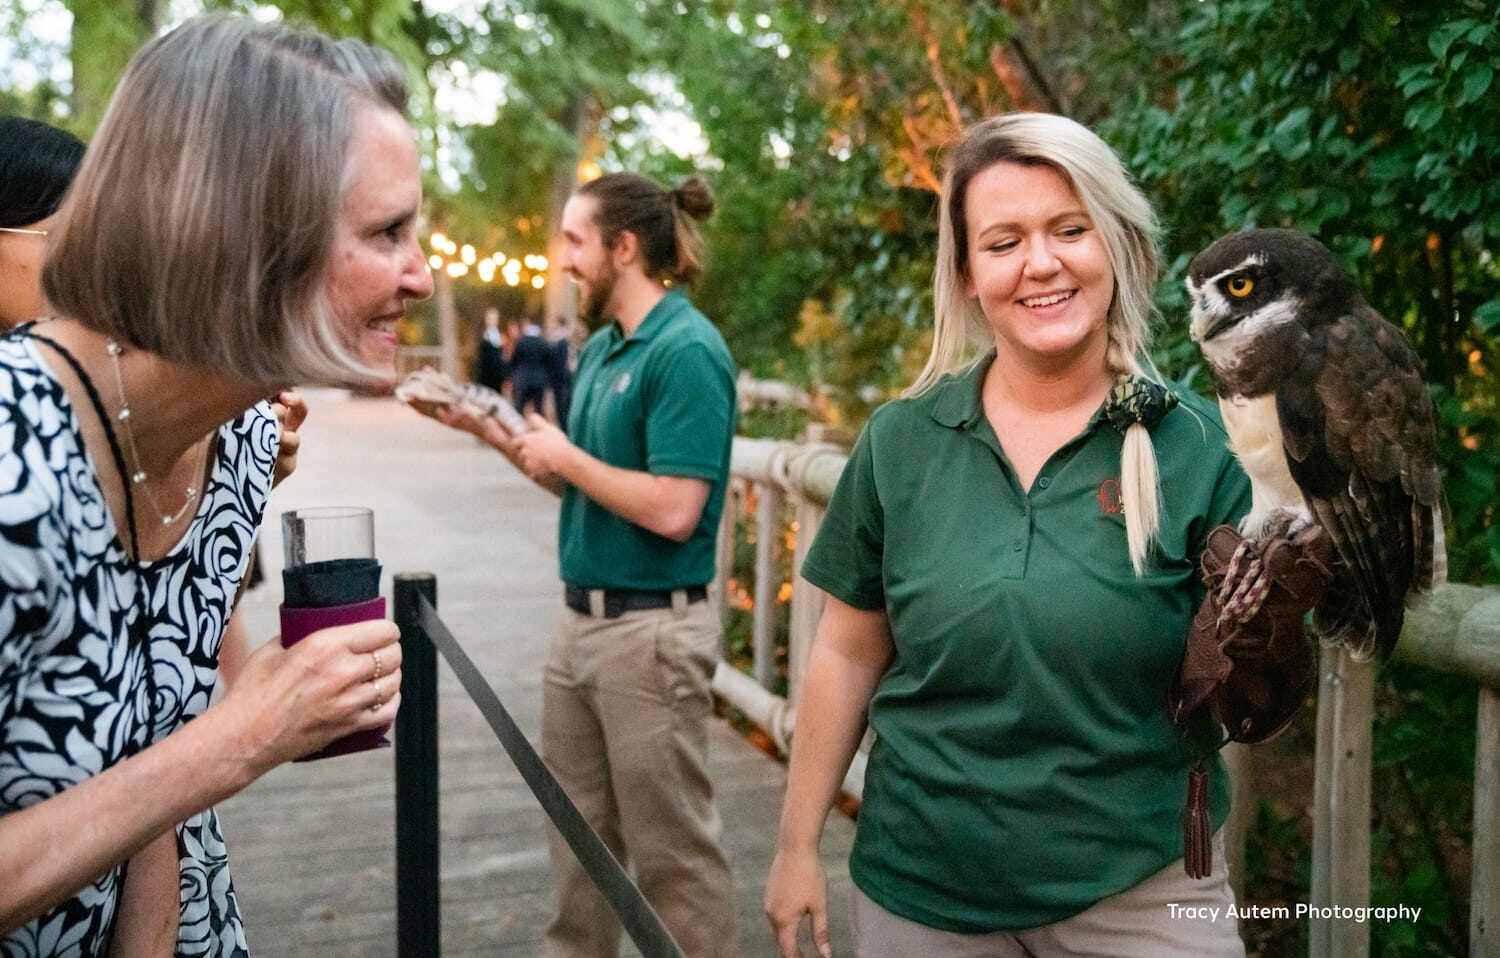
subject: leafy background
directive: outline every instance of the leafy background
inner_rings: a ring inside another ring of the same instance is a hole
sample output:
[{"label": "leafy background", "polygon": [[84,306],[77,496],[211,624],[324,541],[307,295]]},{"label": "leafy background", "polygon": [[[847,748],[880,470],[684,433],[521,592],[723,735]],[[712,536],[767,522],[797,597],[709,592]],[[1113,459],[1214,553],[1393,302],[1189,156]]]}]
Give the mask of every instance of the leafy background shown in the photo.
[{"label": "leafy background", "polygon": [[[385,44],[408,64],[416,89],[432,223],[467,241],[520,254],[545,251],[548,227],[582,168],[633,168],[668,180],[702,170],[716,189],[720,208],[709,230],[711,267],[695,298],[721,324],[742,368],[812,389],[815,419],[848,430],[910,379],[927,353],[936,193],[943,149],[966,124],[1003,109],[1052,109],[1092,125],[1114,145],[1161,212],[1169,267],[1158,292],[1157,362],[1169,374],[1202,389],[1197,353],[1187,338],[1181,276],[1191,255],[1222,233],[1253,225],[1294,227],[1316,234],[1343,258],[1378,311],[1405,329],[1423,360],[1440,417],[1452,579],[1475,583],[1500,581],[1500,416],[1496,369],[1500,330],[1500,10],[1489,0],[1413,3],[1394,0],[1000,0],[994,3],[725,0],[215,0],[208,5],[295,19]],[[1422,905],[1420,923],[1372,926],[1374,953],[1394,956],[1467,954],[1475,699],[1472,685],[1399,664],[1382,674],[1376,731],[1374,904]],[[41,65],[28,83],[0,78],[0,109],[47,118],[89,133],[126,58],[147,35],[203,5],[189,0],[0,0],[0,53]],[[1311,729],[1304,726],[1255,754],[1260,805],[1250,844],[1248,900],[1263,905],[1307,900]],[[1307,947],[1297,922],[1256,922],[1248,929],[1252,953],[1281,956]],[[461,282],[456,298],[471,323],[486,302],[539,311],[544,302]],[[701,141],[695,149],[668,148],[657,135],[667,114],[689,118]],[[504,92],[476,117],[452,105],[482,76]],[[36,35],[34,17],[60,8],[73,17],[66,42]],[[804,416],[759,414],[744,425],[760,435],[793,434]]]}]

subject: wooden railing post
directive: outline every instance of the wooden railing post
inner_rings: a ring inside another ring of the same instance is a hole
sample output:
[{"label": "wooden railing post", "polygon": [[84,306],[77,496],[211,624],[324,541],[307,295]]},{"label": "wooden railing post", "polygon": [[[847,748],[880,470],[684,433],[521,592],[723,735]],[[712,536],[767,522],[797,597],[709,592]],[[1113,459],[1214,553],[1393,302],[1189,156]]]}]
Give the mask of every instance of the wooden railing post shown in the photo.
[{"label": "wooden railing post", "polygon": [[1313,911],[1309,919],[1309,954],[1314,958],[1347,958],[1369,955],[1369,923],[1346,918],[1322,917],[1319,910],[1331,906],[1363,907],[1369,903],[1370,885],[1371,773],[1374,676],[1377,668],[1375,662],[1355,662],[1346,651],[1324,648],[1321,653],[1314,794],[1314,828],[1310,901]]},{"label": "wooden railing post", "polygon": [[[1478,699],[1475,760],[1470,933],[1470,958],[1500,958],[1500,684],[1493,681],[1481,686]],[[1460,626],[1460,638],[1477,655],[1487,651],[1492,657],[1500,657],[1500,595],[1493,595],[1467,612]]]},{"label": "wooden railing post", "polygon": [[1222,753],[1231,786],[1231,801],[1229,815],[1224,827],[1224,840],[1229,878],[1236,902],[1245,903],[1244,841],[1255,809],[1252,793],[1251,758],[1249,745],[1230,743],[1223,748]]},{"label": "wooden railing post", "polygon": [[[732,476],[727,485],[716,541],[715,577],[713,582],[712,597],[718,604],[719,620],[722,626],[727,624],[730,612],[727,584],[732,574],[737,524],[740,512],[739,479]],[[721,648],[721,659],[725,650]]]},{"label": "wooden railing post", "polygon": [[395,724],[395,793],[397,949],[398,958],[437,958],[440,954],[440,900],[436,650],[420,627],[420,604],[423,598],[436,606],[436,579],[431,573],[398,574],[394,578],[394,619],[401,632],[402,662],[401,706]]},{"label": "wooden railing post", "polygon": [[1474,795],[1473,850],[1470,929],[1472,958],[1500,958],[1500,692],[1492,688],[1480,689],[1478,706]]},{"label": "wooden railing post", "polygon": [[776,565],[784,498],[780,488],[773,482],[757,482],[754,486],[757,502],[757,536],[755,560],[755,579],[753,633],[753,659],[754,677],[761,687],[772,690],[776,675],[775,642],[777,621],[776,610],[780,581]]}]

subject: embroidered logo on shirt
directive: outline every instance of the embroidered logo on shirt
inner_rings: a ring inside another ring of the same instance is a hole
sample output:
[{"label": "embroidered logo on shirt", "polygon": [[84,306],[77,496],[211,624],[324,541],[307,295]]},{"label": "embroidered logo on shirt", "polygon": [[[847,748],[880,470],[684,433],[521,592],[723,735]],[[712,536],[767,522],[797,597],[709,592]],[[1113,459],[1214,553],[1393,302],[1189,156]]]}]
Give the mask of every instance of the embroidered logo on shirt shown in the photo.
[{"label": "embroidered logo on shirt", "polygon": [[1122,513],[1123,507],[1119,480],[1115,478],[1105,479],[1099,486],[1096,497],[1102,515],[1113,515]]},{"label": "embroidered logo on shirt", "polygon": [[631,373],[628,371],[622,373],[616,380],[613,387],[613,391],[618,394],[623,393],[627,390],[631,382]]}]

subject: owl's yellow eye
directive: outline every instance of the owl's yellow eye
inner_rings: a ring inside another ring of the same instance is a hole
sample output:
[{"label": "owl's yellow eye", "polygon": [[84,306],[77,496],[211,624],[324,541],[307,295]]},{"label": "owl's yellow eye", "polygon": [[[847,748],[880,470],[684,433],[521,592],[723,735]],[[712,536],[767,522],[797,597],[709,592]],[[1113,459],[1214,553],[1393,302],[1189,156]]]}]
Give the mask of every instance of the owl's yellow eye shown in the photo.
[{"label": "owl's yellow eye", "polygon": [[1230,294],[1237,298],[1243,298],[1248,296],[1252,291],[1254,287],[1254,283],[1250,278],[1243,276],[1233,277],[1228,283],[1227,289]]}]

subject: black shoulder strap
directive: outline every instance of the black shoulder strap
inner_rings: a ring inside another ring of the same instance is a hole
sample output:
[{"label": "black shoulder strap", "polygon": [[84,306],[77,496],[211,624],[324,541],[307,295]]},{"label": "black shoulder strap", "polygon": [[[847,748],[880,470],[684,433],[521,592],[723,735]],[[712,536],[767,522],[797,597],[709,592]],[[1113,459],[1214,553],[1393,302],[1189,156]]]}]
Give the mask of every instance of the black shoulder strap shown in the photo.
[{"label": "black shoulder strap", "polygon": [[33,328],[23,327],[25,334],[38,341],[47,344],[67,361],[84,387],[105,432],[117,470],[121,478],[125,500],[132,557],[139,563],[140,551],[133,496],[131,475],[123,455],[121,447],[98,391],[81,364],[69,350],[49,337],[40,335]]}]

